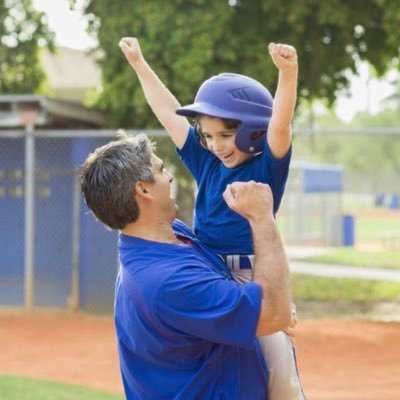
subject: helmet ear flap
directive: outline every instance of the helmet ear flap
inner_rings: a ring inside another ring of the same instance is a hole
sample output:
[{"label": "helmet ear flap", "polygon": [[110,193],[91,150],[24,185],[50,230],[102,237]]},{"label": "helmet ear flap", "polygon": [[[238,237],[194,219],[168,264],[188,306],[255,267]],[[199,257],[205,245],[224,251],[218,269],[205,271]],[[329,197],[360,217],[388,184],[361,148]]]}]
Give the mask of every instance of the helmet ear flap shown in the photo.
[{"label": "helmet ear flap", "polygon": [[207,143],[203,134],[202,133],[201,128],[198,122],[196,120],[194,124],[194,129],[195,135],[197,139],[202,146],[204,148],[208,150],[208,148]]},{"label": "helmet ear flap", "polygon": [[267,131],[264,127],[263,124],[259,123],[258,126],[248,126],[244,125],[241,129],[239,129],[237,134],[235,143],[238,149],[244,153],[253,154],[257,154],[263,151],[265,147]]},{"label": "helmet ear flap", "polygon": [[250,139],[253,141],[266,134],[266,133],[265,129],[264,131],[260,130],[261,131],[253,131],[250,135]]}]

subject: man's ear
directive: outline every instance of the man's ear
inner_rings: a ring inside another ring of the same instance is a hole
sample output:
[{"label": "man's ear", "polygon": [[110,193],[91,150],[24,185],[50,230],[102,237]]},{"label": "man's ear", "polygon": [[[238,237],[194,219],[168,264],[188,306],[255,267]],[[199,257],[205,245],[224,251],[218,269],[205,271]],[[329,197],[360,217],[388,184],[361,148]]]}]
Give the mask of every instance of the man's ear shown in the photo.
[{"label": "man's ear", "polygon": [[152,196],[149,191],[145,182],[139,181],[135,184],[135,195],[144,198],[148,198],[152,197]]}]

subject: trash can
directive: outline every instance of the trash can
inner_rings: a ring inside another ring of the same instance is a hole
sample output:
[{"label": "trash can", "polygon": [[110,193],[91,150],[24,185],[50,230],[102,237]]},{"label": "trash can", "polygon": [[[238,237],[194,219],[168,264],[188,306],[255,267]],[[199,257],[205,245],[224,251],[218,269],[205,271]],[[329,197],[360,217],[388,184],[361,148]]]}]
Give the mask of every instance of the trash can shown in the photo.
[{"label": "trash can", "polygon": [[355,245],[355,220],[354,216],[350,215],[344,215],[343,218],[343,246],[351,247]]},{"label": "trash can", "polygon": [[400,208],[400,196],[396,194],[392,194],[391,198],[389,202],[389,209],[396,210]]}]

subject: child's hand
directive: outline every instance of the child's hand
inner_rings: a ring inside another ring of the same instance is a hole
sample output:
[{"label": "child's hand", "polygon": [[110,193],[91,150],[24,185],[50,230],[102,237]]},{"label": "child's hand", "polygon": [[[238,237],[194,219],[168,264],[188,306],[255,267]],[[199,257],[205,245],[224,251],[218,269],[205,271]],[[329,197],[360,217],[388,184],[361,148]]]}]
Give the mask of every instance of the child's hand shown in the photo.
[{"label": "child's hand", "polygon": [[129,37],[125,37],[120,40],[119,45],[126,58],[130,64],[134,64],[139,61],[143,60],[143,57],[139,43],[139,41],[135,38]]},{"label": "child's hand", "polygon": [[275,66],[281,71],[290,71],[298,69],[298,63],[296,50],[293,46],[282,44],[269,43],[268,48],[269,53]]}]

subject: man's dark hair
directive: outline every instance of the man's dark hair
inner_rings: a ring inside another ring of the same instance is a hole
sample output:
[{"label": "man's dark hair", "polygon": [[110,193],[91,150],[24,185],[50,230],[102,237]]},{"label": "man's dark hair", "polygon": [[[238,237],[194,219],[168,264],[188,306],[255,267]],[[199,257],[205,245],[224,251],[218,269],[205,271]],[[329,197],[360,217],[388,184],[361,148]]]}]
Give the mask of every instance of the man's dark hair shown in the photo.
[{"label": "man's dark hair", "polygon": [[116,140],[96,149],[85,161],[80,174],[81,184],[81,189],[87,205],[96,217],[111,229],[123,229],[128,224],[137,220],[139,216],[139,208],[135,196],[135,186],[138,181],[154,182],[152,159],[153,146],[145,134],[130,136],[120,129]]}]

